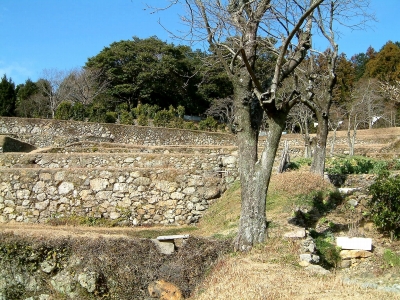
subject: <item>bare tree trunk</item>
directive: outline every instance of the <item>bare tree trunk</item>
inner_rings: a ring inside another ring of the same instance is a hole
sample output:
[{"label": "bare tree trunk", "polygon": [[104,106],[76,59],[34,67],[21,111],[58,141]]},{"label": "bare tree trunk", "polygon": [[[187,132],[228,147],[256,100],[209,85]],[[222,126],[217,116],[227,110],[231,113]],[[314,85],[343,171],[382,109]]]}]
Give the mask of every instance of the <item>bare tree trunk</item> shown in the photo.
[{"label": "bare tree trunk", "polygon": [[242,188],[241,193],[242,202],[239,229],[235,242],[235,250],[246,251],[252,248],[253,245],[265,242],[267,235],[266,202],[267,191],[273,168],[274,160],[285,125],[287,114],[278,114],[279,118],[275,117],[269,120],[269,130],[267,136],[265,147],[258,164],[256,164],[257,144],[257,135],[252,132],[247,132],[244,130],[238,133],[240,175]]},{"label": "bare tree trunk", "polygon": [[278,167],[278,173],[282,173],[287,169],[290,162],[289,147],[288,141],[286,140],[285,140],[280,161],[280,163]]},{"label": "bare tree trunk", "polygon": [[354,123],[353,128],[353,133],[351,136],[351,129],[350,116],[348,122],[348,126],[347,135],[349,150],[349,155],[352,156],[354,155],[354,151],[356,136],[356,126]]},{"label": "bare tree trunk", "polygon": [[317,113],[318,127],[317,133],[315,138],[315,142],[313,146],[313,158],[311,166],[311,172],[318,174],[322,176],[324,175],[325,164],[326,150],[328,131],[328,117],[322,113]]},{"label": "bare tree trunk", "polygon": [[337,132],[337,128],[336,127],[333,131],[333,135],[331,140],[330,155],[332,157],[334,153],[334,148],[336,141]]},{"label": "bare tree trunk", "polygon": [[308,124],[305,124],[305,132],[304,136],[305,148],[304,157],[307,158],[311,158],[312,156],[311,145],[311,141],[308,128]]}]

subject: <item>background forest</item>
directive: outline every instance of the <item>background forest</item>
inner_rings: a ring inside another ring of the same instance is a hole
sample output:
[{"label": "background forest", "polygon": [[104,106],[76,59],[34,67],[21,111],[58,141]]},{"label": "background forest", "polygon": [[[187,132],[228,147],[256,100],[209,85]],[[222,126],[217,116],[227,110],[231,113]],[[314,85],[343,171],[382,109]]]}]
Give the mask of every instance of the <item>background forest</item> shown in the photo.
[{"label": "background forest", "polygon": [[[126,40],[112,43],[95,56],[88,59],[84,67],[67,71],[54,69],[43,70],[41,78],[35,82],[28,79],[22,84],[15,86],[12,79],[3,74],[0,84],[0,115],[33,118],[53,118],[57,119],[143,125],[208,130],[234,130],[234,111],[232,98],[233,87],[221,65],[213,61],[213,56],[199,50],[194,51],[188,46],[169,44],[155,37],[140,39],[135,37],[131,40]],[[398,119],[400,104],[400,42],[388,42],[378,51],[370,47],[363,53],[358,53],[348,59],[344,53],[340,55],[336,70],[337,82],[329,118],[331,130],[348,129],[356,130],[365,128],[398,126]],[[307,134],[313,131],[316,124],[315,116],[304,104],[298,104],[293,109],[287,122],[287,131]],[[257,71],[267,77],[275,58],[264,54],[260,48],[257,59]],[[327,63],[324,54],[314,55],[307,58],[314,61],[316,68],[324,69]],[[202,121],[198,123],[190,122],[190,116],[202,117]]]}]

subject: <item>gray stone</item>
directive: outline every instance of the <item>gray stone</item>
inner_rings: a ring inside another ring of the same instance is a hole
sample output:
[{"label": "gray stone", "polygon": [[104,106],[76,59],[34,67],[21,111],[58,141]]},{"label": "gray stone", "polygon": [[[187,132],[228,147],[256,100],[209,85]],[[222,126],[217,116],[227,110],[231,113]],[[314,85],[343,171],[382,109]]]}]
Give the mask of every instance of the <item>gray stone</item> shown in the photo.
[{"label": "gray stone", "polygon": [[158,251],[162,254],[164,254],[169,255],[174,253],[175,246],[173,242],[169,241],[160,241],[157,239],[152,239],[152,241],[155,245]]},{"label": "gray stone", "polygon": [[181,200],[184,199],[185,195],[185,194],[178,192],[174,192],[172,193],[171,194],[171,199],[177,200]]},{"label": "gray stone", "polygon": [[58,188],[58,191],[60,195],[64,195],[69,193],[74,190],[74,184],[70,182],[62,182]]},{"label": "gray stone", "polygon": [[139,186],[147,186],[151,184],[151,179],[146,177],[139,177],[137,178],[132,182],[136,185]]},{"label": "gray stone", "polygon": [[317,255],[307,253],[305,254],[300,254],[300,261],[304,261],[314,264],[318,263],[320,261],[320,257]]},{"label": "gray stone", "polygon": [[351,260],[342,260],[340,266],[342,268],[349,268],[352,264]]},{"label": "gray stone", "polygon": [[43,210],[47,208],[49,205],[49,200],[45,200],[47,201],[39,202],[35,203],[35,208],[39,210]]},{"label": "gray stone", "polygon": [[90,180],[90,186],[92,190],[97,192],[100,191],[104,190],[108,187],[109,183],[110,182],[106,179],[102,178],[95,178],[97,179]]},{"label": "gray stone", "polygon": [[69,275],[66,271],[62,271],[50,279],[50,282],[54,289],[58,292],[66,295],[71,298],[75,298],[76,296],[76,291],[75,293],[76,287],[76,283],[73,279],[70,274]]},{"label": "gray stone", "polygon": [[355,207],[358,205],[358,201],[354,199],[351,199],[346,202],[350,205],[350,206]]},{"label": "gray stone", "polygon": [[46,273],[51,273],[56,267],[56,263],[57,262],[53,261],[46,260],[44,261],[40,264],[41,268],[42,271]]},{"label": "gray stone", "polygon": [[78,276],[78,281],[82,287],[86,289],[89,293],[93,293],[96,289],[96,283],[98,278],[98,274],[95,272],[89,272],[87,273],[80,273]]},{"label": "gray stone", "polygon": [[214,199],[220,196],[220,190],[216,187],[212,187],[207,189],[204,195],[204,198],[207,200]]},{"label": "gray stone", "polygon": [[294,231],[288,232],[284,234],[284,237],[289,238],[304,238],[306,235],[306,230],[303,228],[299,229]]},{"label": "gray stone", "polygon": [[119,218],[121,216],[120,213],[116,212],[111,212],[110,215],[110,219],[114,220]]}]

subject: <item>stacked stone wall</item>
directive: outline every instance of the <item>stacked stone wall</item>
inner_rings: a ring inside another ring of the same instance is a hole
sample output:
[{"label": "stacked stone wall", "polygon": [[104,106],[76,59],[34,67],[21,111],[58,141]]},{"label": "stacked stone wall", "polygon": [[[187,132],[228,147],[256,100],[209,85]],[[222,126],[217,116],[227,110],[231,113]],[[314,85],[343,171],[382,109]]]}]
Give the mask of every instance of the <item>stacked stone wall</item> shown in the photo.
[{"label": "stacked stone wall", "polygon": [[212,173],[194,174],[190,171],[172,169],[137,169],[127,168],[121,169],[66,169],[3,169],[0,174],[0,222],[14,221],[21,222],[45,222],[52,218],[75,216],[80,216],[111,219],[134,225],[159,224],[189,224],[197,221],[215,198],[219,197],[226,187],[226,179],[224,174]]},{"label": "stacked stone wall", "polygon": [[14,118],[0,117],[0,134],[6,134],[37,147],[62,146],[81,141],[108,142],[151,146],[162,145],[231,145],[235,144],[235,136],[230,134],[164,128],[109,124],[54,120]]}]

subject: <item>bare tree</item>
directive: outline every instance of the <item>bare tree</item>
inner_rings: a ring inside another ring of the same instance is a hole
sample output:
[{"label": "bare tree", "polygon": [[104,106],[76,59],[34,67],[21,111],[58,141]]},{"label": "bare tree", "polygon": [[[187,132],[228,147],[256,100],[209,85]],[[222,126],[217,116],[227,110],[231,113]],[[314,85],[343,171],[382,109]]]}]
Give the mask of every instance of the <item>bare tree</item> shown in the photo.
[{"label": "bare tree", "polygon": [[[299,99],[299,94],[295,83],[289,93],[279,93],[280,85],[290,76],[305,57],[311,46],[312,13],[324,0],[299,0],[295,1],[271,0],[232,0],[228,1],[210,0],[171,0],[170,4],[181,3],[187,7],[187,14],[181,19],[189,25],[189,38],[193,41],[206,41],[212,54],[216,57],[227,73],[234,88],[233,102],[236,117],[235,124],[237,131],[242,204],[239,231],[235,241],[235,250],[248,251],[254,244],[265,242],[267,225],[265,213],[267,191],[276,154],[289,111]],[[273,73],[267,78],[258,78],[255,65],[258,49],[265,49],[270,55],[276,58]],[[269,130],[261,156],[257,154],[258,136],[264,112],[267,116]]]},{"label": "bare tree", "polygon": [[304,140],[304,144],[305,148],[304,155],[305,158],[311,158],[312,153],[311,150],[311,140],[309,131],[309,127],[310,123],[314,120],[313,116],[313,112],[305,104],[300,103],[295,105],[288,115],[292,128],[295,126],[298,126],[300,130],[300,134],[302,134]]},{"label": "bare tree", "polygon": [[342,125],[343,127],[344,120],[346,116],[346,111],[344,108],[337,104],[333,103],[332,107],[330,109],[328,125],[329,125],[329,128],[332,133],[330,148],[330,156],[333,156],[334,152],[334,148],[336,141],[336,137],[337,131]]},{"label": "bare tree", "polygon": [[[318,31],[325,37],[329,44],[327,51],[319,54],[319,61],[312,56],[309,61],[308,68],[306,75],[308,78],[308,83],[305,93],[302,97],[302,101],[314,112],[318,123],[317,132],[313,146],[313,158],[310,171],[324,176],[325,163],[327,139],[329,127],[329,113],[333,98],[333,90],[337,81],[336,71],[338,59],[338,55],[339,47],[337,43],[337,33],[335,29],[336,25],[343,25],[353,29],[364,28],[367,21],[374,17],[366,11],[369,5],[369,0],[360,0],[356,1],[350,0],[334,0],[326,1],[318,7],[315,15]],[[312,90],[314,94],[309,93]]]},{"label": "bare tree", "polygon": [[382,81],[378,84],[380,84],[380,89],[384,97],[388,100],[386,104],[385,115],[391,127],[393,127],[397,125],[397,111],[398,107],[400,104],[400,80],[393,82],[392,83],[387,80],[386,81]]},{"label": "bare tree", "polygon": [[357,131],[361,126],[371,129],[374,123],[383,116],[385,106],[382,97],[377,92],[375,79],[367,79],[365,80],[360,80],[357,86],[352,93],[352,101],[347,109],[347,116],[348,126],[347,133],[349,149],[349,154],[354,156],[354,150],[356,141]]},{"label": "bare tree", "polygon": [[216,118],[222,123],[227,123],[229,127],[234,132],[233,125],[235,118],[233,100],[230,96],[226,98],[213,100],[210,107],[205,112],[206,116],[211,116]]},{"label": "bare tree", "polygon": [[93,68],[81,68],[72,70],[67,77],[65,83],[68,87],[68,98],[73,102],[77,102],[81,103],[85,105],[92,103],[93,99],[106,91],[109,85],[108,81],[104,79],[104,75],[102,70]]},{"label": "bare tree", "polygon": [[52,118],[54,118],[56,110],[61,102],[67,98],[68,91],[66,86],[62,84],[66,76],[66,72],[55,69],[46,69],[42,71],[41,79],[36,83],[42,93],[47,99],[47,103],[48,103]]}]

